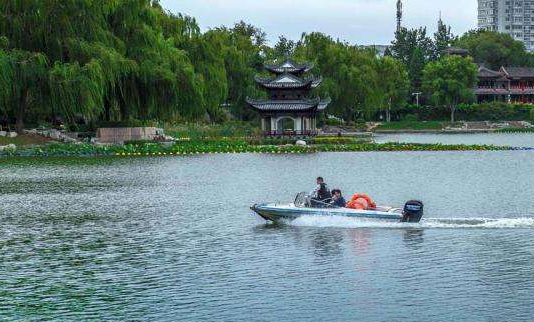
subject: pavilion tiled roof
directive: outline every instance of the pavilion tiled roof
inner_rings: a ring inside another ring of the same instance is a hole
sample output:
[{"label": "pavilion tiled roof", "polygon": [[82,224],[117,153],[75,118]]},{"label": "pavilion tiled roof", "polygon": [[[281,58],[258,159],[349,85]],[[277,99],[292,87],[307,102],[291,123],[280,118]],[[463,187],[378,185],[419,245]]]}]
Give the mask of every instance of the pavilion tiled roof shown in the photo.
[{"label": "pavilion tiled roof", "polygon": [[285,73],[275,78],[255,77],[255,81],[262,86],[268,89],[289,89],[310,88],[308,87],[314,88],[320,85],[322,78],[309,77],[304,79],[291,74]]},{"label": "pavilion tiled roof", "polygon": [[247,98],[247,103],[259,111],[266,112],[279,112],[284,111],[295,112],[318,111],[324,110],[330,103],[332,101],[330,99],[322,100],[319,98],[308,100],[256,100]]},{"label": "pavilion tiled roof", "polygon": [[265,67],[267,70],[276,74],[281,74],[288,73],[292,74],[305,73],[309,71],[314,67],[313,63],[308,63],[300,64],[290,59],[288,59],[283,62],[279,64],[266,64]]}]

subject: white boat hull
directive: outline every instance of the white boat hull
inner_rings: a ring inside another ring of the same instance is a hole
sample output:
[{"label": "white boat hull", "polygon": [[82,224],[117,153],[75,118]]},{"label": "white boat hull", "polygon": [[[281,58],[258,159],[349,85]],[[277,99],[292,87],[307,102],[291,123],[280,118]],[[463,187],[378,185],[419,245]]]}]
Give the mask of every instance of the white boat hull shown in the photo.
[{"label": "white boat hull", "polygon": [[406,221],[402,209],[385,207],[379,207],[375,210],[360,210],[345,208],[316,208],[296,207],[294,204],[282,205],[271,203],[273,204],[266,204],[253,205],[251,209],[267,221],[292,220],[304,216],[339,216],[353,218],[375,219],[393,221]]}]

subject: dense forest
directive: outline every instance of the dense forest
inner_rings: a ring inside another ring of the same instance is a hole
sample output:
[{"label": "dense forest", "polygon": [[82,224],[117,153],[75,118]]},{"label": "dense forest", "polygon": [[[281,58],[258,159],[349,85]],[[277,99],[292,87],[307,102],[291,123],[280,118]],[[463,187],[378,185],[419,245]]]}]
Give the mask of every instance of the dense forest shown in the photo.
[{"label": "dense forest", "polygon": [[[202,32],[194,18],[168,12],[156,1],[142,0],[5,0],[0,5],[0,120],[16,124],[17,130],[21,132],[26,123],[37,124],[61,119],[65,123],[129,124],[146,121],[178,122],[204,120],[211,122],[223,122],[230,118],[246,121],[256,117],[245,103],[246,97],[263,95],[255,86],[254,75],[261,72],[265,62],[291,56],[300,61],[311,61],[315,63],[314,73],[325,77],[319,94],[333,98],[329,113],[350,121],[374,118],[381,109],[400,109],[411,101],[411,93],[426,88],[437,90],[425,76],[439,77],[440,68],[424,74],[425,65],[442,59],[442,50],[452,44],[467,48],[475,60],[493,67],[501,65],[531,65],[533,60],[522,44],[504,35],[488,32],[472,31],[458,38],[452,35],[449,28],[440,21],[438,32],[430,38],[425,28],[400,30],[385,56],[381,58],[374,49],[364,48],[334,39],[321,33],[305,33],[299,41],[291,41],[282,36],[276,44],[269,47],[265,31],[241,21],[231,27],[221,27]],[[469,58],[463,63],[473,64]]]}]

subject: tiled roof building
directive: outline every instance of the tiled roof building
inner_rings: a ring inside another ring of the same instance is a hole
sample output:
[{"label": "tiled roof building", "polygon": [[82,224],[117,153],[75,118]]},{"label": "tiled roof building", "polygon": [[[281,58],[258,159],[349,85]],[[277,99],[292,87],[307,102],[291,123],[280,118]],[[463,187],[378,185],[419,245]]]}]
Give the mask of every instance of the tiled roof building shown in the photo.
[{"label": "tiled roof building", "polygon": [[474,90],[477,102],[500,101],[506,102],[527,103],[534,103],[534,68],[528,67],[502,67],[497,71],[491,70],[485,67],[481,66],[478,71],[478,83]]}]

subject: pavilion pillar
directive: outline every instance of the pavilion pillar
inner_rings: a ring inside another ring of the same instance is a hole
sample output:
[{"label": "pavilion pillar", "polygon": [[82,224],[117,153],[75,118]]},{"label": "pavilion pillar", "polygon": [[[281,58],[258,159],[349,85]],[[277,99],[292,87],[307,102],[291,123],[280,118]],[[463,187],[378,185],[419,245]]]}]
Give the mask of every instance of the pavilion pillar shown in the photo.
[{"label": "pavilion pillar", "polygon": [[266,130],[266,122],[265,117],[262,117],[261,122],[261,128],[264,133]]},{"label": "pavilion pillar", "polygon": [[302,127],[302,120],[301,116],[299,119],[299,117],[295,117],[294,120],[294,129],[296,133],[297,131],[297,133],[301,131]]},{"label": "pavilion pillar", "polygon": [[278,129],[277,128],[277,119],[273,117],[271,117],[271,131],[275,133],[276,133]]}]

